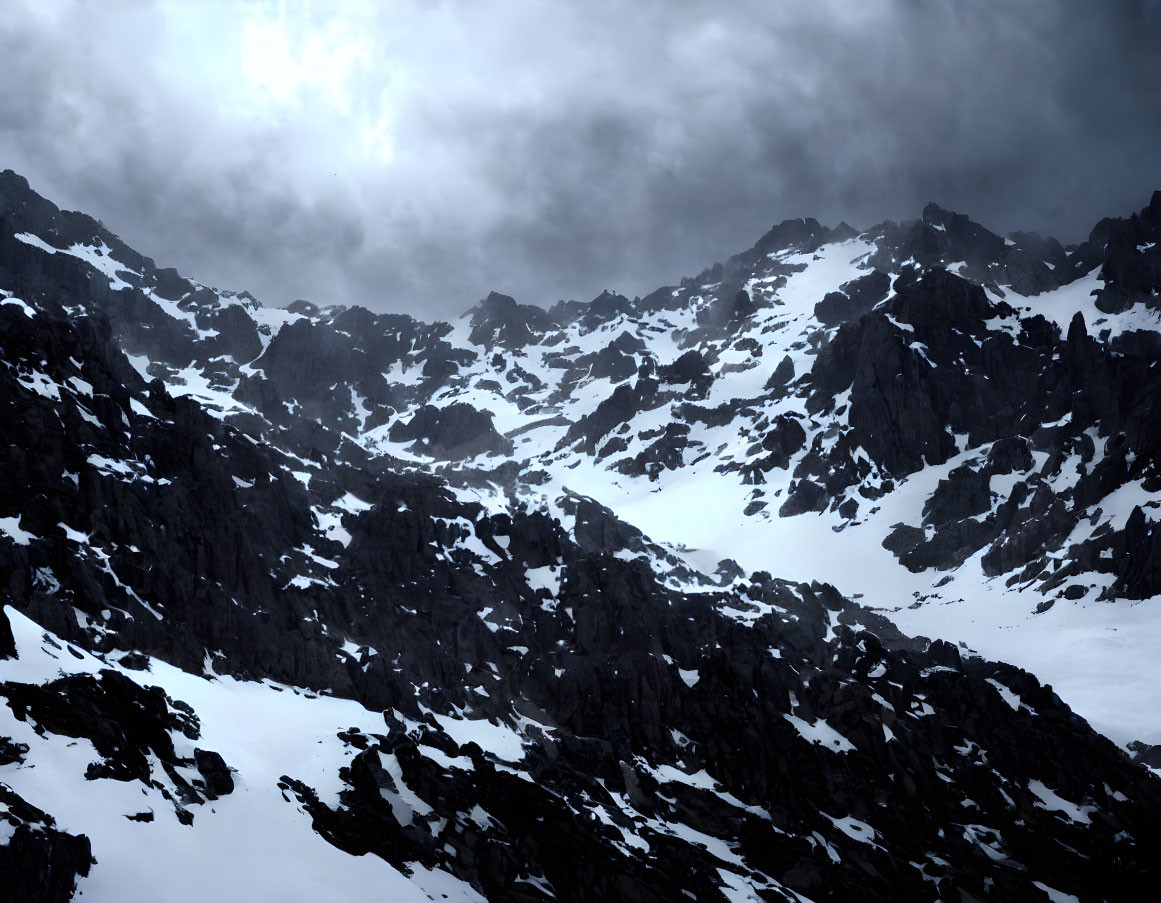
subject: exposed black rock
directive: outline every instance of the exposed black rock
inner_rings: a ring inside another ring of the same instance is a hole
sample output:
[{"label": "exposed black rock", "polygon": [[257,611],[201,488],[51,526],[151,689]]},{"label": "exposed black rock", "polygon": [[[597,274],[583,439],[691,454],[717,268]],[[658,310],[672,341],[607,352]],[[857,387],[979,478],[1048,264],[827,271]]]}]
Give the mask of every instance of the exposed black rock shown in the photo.
[{"label": "exposed black rock", "polygon": [[418,409],[407,423],[398,422],[390,429],[392,441],[415,441],[417,451],[444,458],[467,458],[482,454],[505,454],[512,450],[512,442],[495,431],[490,413],[479,411],[465,403],[454,403],[443,408],[427,406]]},{"label": "exposed black rock", "polygon": [[16,650],[14,638],[12,632],[11,625],[6,614],[0,608],[0,659],[7,659],[14,658]]},{"label": "exposed black rock", "polygon": [[1151,745],[1145,744],[1139,741],[1133,741],[1128,744],[1134,760],[1153,769],[1161,769],[1161,745]]},{"label": "exposed black rock", "polygon": [[58,830],[52,817],[28,803],[4,784],[0,782],[0,830],[10,829],[12,835],[0,849],[0,903],[66,903],[74,897],[77,880],[88,875],[93,862],[90,839],[84,835],[75,836]]},{"label": "exposed black rock", "polygon": [[663,382],[672,383],[691,383],[706,382],[713,379],[704,358],[697,350],[691,350],[684,353],[672,363],[658,368],[658,376]]},{"label": "exposed black rock", "polygon": [[1161,302],[1161,191],[1156,191],[1145,209],[1127,219],[1106,219],[1097,224],[1086,243],[1075,251],[1076,274],[1080,275],[1100,264],[1100,277],[1104,282],[1097,301],[1098,308],[1109,313],[1122,312],[1138,302],[1157,309]]},{"label": "exposed black rock", "polygon": [[816,512],[825,510],[829,502],[829,498],[824,487],[810,480],[800,480],[778,512],[780,516],[788,517],[812,511]]},{"label": "exposed black rock", "polygon": [[815,306],[814,315],[825,326],[836,326],[848,320],[856,319],[869,311],[887,296],[890,286],[890,277],[885,273],[876,271],[840,287],[840,291],[828,293]]},{"label": "exposed black rock", "polygon": [[[637,302],[612,293],[542,311],[493,293],[471,315],[471,349],[453,347],[449,325],[296,301],[280,329],[257,325],[253,298],[204,290],[126,249],[91,219],[58,211],[10,173],[0,186],[0,456],[0,519],[0,600],[36,621],[64,667],[87,651],[127,669],[0,686],[12,716],[44,734],[91,740],[99,755],[88,776],[163,786],[182,824],[194,823],[196,804],[233,792],[236,774],[220,754],[193,746],[199,714],[150,686],[149,655],[190,670],[281,682],[281,691],[338,695],[384,713],[382,731],[340,730],[349,755],[336,800],[293,773],[278,785],[328,842],[349,853],[445,871],[492,900],[722,900],[734,879],[768,900],[1040,899],[1037,882],[1088,899],[1126,899],[1157,877],[1150,851],[1161,841],[1161,795],[1152,776],[1099,735],[1031,674],[962,652],[952,643],[908,638],[825,583],[793,584],[724,564],[711,579],[594,500],[568,492],[539,501],[535,494],[592,455],[619,480],[656,479],[698,463],[750,485],[740,515],[753,519],[837,511],[842,530],[912,473],[964,456],[884,544],[912,570],[953,568],[980,551],[983,572],[1041,590],[1043,608],[1095,597],[1093,573],[1111,596],[1147,598],[1161,591],[1161,548],[1150,502],[1066,548],[1067,538],[1122,486],[1161,488],[1161,346],[1152,332],[1108,335],[1078,314],[1064,331],[1043,317],[1021,317],[1020,299],[1103,267],[1102,311],[1151,302],[1157,200],[1135,219],[1101,223],[1086,246],[1067,253],[1054,241],[1016,232],[1007,242],[959,215],[929,206],[921,222],[875,228],[866,273],[790,316],[777,287],[853,230],[788,220],[729,262]],[[1,898],[66,900],[91,863],[88,839],[64,835],[0,784],[13,834],[0,848]],[[488,412],[450,400],[463,390],[497,395],[531,421],[502,437]],[[519,737],[506,755],[454,739],[447,720],[465,718]],[[122,287],[63,250],[97,240],[125,265]],[[388,436],[433,460],[432,472],[391,459],[364,437],[389,424]],[[770,379],[767,338],[803,316]],[[513,450],[543,430],[552,437],[534,467]],[[216,398],[183,398],[187,366],[207,381]],[[597,397],[580,415],[554,407],[580,390]],[[0,764],[24,766],[28,745],[4,742]],[[0,659],[17,652],[8,617],[0,614]],[[1041,785],[1076,807],[1074,818],[1045,805]],[[119,812],[148,831],[153,811]],[[142,378],[123,351],[150,359]],[[664,331],[667,351],[661,362],[650,339]],[[815,359],[797,375],[790,353]],[[28,231],[58,253],[14,237]],[[456,463],[486,453],[511,460]]]},{"label": "exposed black rock", "polygon": [[1066,283],[1058,242],[1025,235],[1023,242],[1003,239],[963,215],[952,212],[931,203],[924,208],[922,219],[901,224],[887,223],[873,231],[880,247],[868,262],[875,268],[889,272],[910,260],[924,269],[955,266],[956,273],[979,284],[991,285],[1002,284],[1023,295],[1034,295]]},{"label": "exposed black rock", "polygon": [[483,346],[488,350],[499,347],[514,351],[541,335],[554,324],[552,317],[541,308],[529,305],[521,305],[509,296],[492,292],[471,311],[471,326],[470,341],[474,344]]},{"label": "exposed black rock", "polygon": [[103,759],[91,764],[86,776],[91,779],[106,778],[149,782],[151,770],[147,758],[152,753],[163,763],[173,765],[179,762],[170,732],[175,731],[195,740],[199,732],[197,719],[184,703],[170,701],[158,687],[144,689],[115,671],[105,669],[95,678],[86,675],[64,677],[43,686],[13,683],[0,684],[0,693],[19,721],[29,721],[37,731],[89,739]]},{"label": "exposed black rock", "polygon": [[195,764],[204,780],[205,791],[207,798],[213,799],[230,794],[234,789],[234,783],[231,770],[226,764],[220,754],[214,751],[195,748],[194,753]]},{"label": "exposed black rock", "polygon": [[595,451],[597,442],[615,428],[628,421],[641,410],[650,408],[658,390],[657,380],[645,378],[636,380],[632,385],[625,383],[619,385],[610,396],[599,404],[592,413],[570,427],[561,444],[566,445],[582,439],[581,448],[591,455]]},{"label": "exposed black rock", "polygon": [[768,390],[780,389],[786,386],[794,378],[795,374],[793,362],[789,356],[784,356],[767,381],[764,388]]},{"label": "exposed black rock", "polygon": [[779,415],[772,422],[761,442],[762,449],[769,454],[757,462],[760,469],[766,471],[774,467],[787,468],[793,455],[803,447],[806,441],[806,433],[798,419],[787,415]]},{"label": "exposed black rock", "polygon": [[622,332],[617,338],[599,351],[577,357],[573,365],[576,370],[583,371],[586,376],[597,379],[607,378],[614,382],[620,382],[637,374],[639,367],[637,356],[645,351],[644,342],[627,332]]}]

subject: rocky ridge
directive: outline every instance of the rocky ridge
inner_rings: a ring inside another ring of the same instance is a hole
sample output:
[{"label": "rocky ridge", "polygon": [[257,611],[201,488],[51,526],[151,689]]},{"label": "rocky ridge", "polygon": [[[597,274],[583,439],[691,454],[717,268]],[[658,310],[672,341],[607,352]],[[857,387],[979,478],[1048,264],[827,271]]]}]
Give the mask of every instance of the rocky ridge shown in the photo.
[{"label": "rocky ridge", "polygon": [[[801,523],[862,545],[946,594],[978,568],[1039,618],[1058,608],[1156,595],[1156,375],[1161,195],[1131,220],[1105,220],[1075,249],[1023,233],[1004,239],[932,205],[917,222],[830,230],[811,220],[782,223],[741,256],[634,301],[612,294],[541,310],[494,293],[456,325],[299,302],[282,311],[192,282],[136,254],[87,216],[58,211],[11,172],[0,177],[0,392],[5,482],[0,490],[1,662],[5,868],[25,899],[67,899],[73,887],[118,900],[116,835],[180,858],[177,827],[205,839],[252,811],[345,854],[371,854],[398,897],[507,900],[840,899],[1127,899],[1151,873],[1161,808],[1157,781],[1028,672],[901,632],[885,616],[939,605],[939,591],[873,611],[839,592],[866,591],[815,558],[805,579],[776,579],[791,562],[768,546]],[[229,690],[266,707],[300,705],[319,759],[266,749],[259,765],[250,733],[231,730]],[[694,547],[651,529],[667,518],[694,535],[697,516],[670,502],[682,479],[718,493],[725,544]],[[67,756],[88,759],[59,783],[116,802],[86,816],[38,778]],[[931,484],[901,521],[884,522],[920,482]]]}]

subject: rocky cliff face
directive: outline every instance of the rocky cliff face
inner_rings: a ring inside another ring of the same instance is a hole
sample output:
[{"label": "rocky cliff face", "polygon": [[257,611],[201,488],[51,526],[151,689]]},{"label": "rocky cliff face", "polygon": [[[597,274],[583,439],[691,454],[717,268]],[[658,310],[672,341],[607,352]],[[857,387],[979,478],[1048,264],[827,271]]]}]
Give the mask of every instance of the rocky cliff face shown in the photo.
[{"label": "rocky cliff face", "polygon": [[[1119,713],[1107,684],[1122,667],[1141,668],[1123,689],[1130,700],[1152,693],[1154,672],[1135,654],[1158,640],[1158,390],[1161,194],[1131,220],[1106,220],[1076,249],[1023,232],[1005,239],[932,204],[919,220],[860,232],[806,220],[779,224],[748,252],[641,300],[608,294],[543,310],[494,293],[455,325],[302,302],[280,311],[160,269],[84,215],[60,212],[8,172],[0,182],[0,760],[0,899],[183,899],[731,900],[1130,899],[1156,872],[1151,851],[1161,839],[1161,784],[1125,747],[1152,763],[1161,728],[1147,712]],[[1084,630],[1096,652],[1062,665],[1061,629]],[[1126,639],[1104,655],[1097,625],[1124,626]]]}]

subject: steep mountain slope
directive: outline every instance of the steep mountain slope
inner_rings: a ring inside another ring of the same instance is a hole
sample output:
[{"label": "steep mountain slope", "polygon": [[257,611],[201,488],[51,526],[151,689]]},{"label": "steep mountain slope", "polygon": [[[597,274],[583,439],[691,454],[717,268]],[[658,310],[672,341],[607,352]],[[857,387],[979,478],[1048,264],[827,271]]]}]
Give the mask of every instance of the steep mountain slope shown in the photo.
[{"label": "steep mountain slope", "polygon": [[[4,482],[0,490],[0,697],[0,798],[6,805],[0,860],[13,899],[68,899],[77,875],[86,899],[455,899],[524,900],[1125,898],[1155,871],[1149,852],[1161,832],[1158,780],[1068,709],[1092,719],[1108,692],[1060,697],[1020,667],[1041,661],[1002,637],[998,601],[1049,649],[1058,623],[1134,625],[1145,649],[1159,636],[1148,599],[1156,594],[1156,376],[1161,194],[1139,217],[1103,223],[1075,250],[1027,234],[1001,240],[964,218],[930,206],[921,221],[862,232],[791,220],[724,265],[639,300],[610,295],[542,310],[494,293],[454,326],[298,301],[285,312],[193,283],[133,252],[89,217],[59,211],[12,173],[0,175],[0,344]],[[1008,666],[900,633],[883,614],[911,629],[1003,652]],[[1116,739],[1161,740],[1149,713],[1099,724]],[[1126,645],[1081,667],[1076,686],[1113,674]],[[980,627],[961,636],[947,609],[970,610]]]}]

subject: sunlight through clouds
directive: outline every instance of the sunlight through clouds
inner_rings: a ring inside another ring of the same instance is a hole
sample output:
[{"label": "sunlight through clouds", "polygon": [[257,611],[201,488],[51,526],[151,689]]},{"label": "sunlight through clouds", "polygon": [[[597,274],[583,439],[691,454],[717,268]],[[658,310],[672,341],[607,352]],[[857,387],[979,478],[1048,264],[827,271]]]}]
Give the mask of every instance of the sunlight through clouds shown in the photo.
[{"label": "sunlight through clouds", "polygon": [[364,4],[343,4],[341,17],[313,12],[310,3],[264,2],[249,5],[240,27],[240,73],[261,92],[260,100],[299,107],[310,101],[322,103],[345,115],[359,114],[359,95],[365,93],[373,62],[372,45],[366,28],[370,7]]},{"label": "sunlight through clouds", "polygon": [[727,4],[559,0],[279,2],[14,0],[0,20],[0,51],[8,90],[0,94],[0,165],[23,172],[42,192],[97,215],[146,253],[214,283],[251,291],[275,305],[299,297],[401,310],[419,303],[453,316],[495,288],[531,303],[592,297],[607,287],[634,295],[680,279],[749,244],[779,219],[800,216],[859,224],[916,216],[929,199],[964,210],[995,230],[1033,226],[1072,241],[1108,209],[1132,209],[1154,187],[1161,112],[1161,58],[1147,39],[1150,25],[1103,6],[984,0],[995,14],[965,16],[948,3],[918,8],[906,1]]}]

